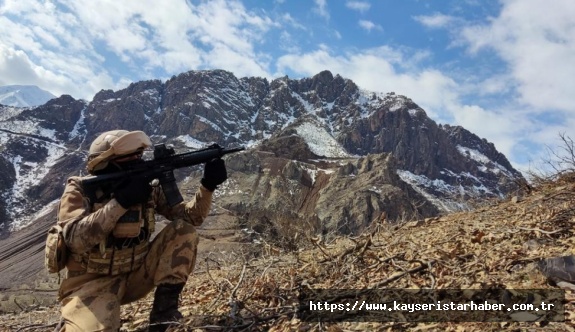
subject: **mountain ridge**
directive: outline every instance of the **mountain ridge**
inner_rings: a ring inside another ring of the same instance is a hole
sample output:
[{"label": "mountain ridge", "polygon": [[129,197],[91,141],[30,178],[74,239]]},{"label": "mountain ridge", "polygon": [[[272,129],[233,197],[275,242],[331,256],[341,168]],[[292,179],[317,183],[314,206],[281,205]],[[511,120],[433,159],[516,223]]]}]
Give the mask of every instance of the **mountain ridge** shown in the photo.
[{"label": "mountain ridge", "polygon": [[[461,127],[436,124],[412,99],[392,93],[377,93],[362,90],[352,81],[326,71],[309,78],[291,79],[287,76],[269,81],[263,78],[236,78],[232,73],[221,70],[184,72],[164,82],[157,80],[136,82],[119,91],[101,90],[90,103],[64,95],[37,107],[24,109],[0,105],[0,134],[3,152],[0,162],[3,171],[0,180],[6,187],[0,194],[6,203],[0,203],[0,213],[5,216],[4,220],[21,220],[59,197],[58,186],[62,186],[63,177],[83,172],[82,160],[91,141],[101,132],[115,129],[142,130],[149,134],[154,142],[172,144],[180,149],[196,148],[216,142],[222,145],[245,145],[252,151],[270,151],[286,165],[291,158],[312,165],[321,160],[333,168],[324,173],[357,166],[345,166],[346,160],[381,154],[391,154],[395,173],[422,196],[417,199],[436,205],[435,213],[466,207],[460,203],[473,197],[502,197],[516,189],[516,182],[523,177],[493,145]],[[26,197],[38,197],[38,202],[26,202]],[[317,171],[305,166],[302,174]],[[261,204],[255,202],[252,208],[261,209]],[[271,164],[263,160],[259,168]],[[298,183],[302,190],[308,186]],[[254,183],[244,183],[250,188]],[[382,195],[377,201],[386,200]]]}]

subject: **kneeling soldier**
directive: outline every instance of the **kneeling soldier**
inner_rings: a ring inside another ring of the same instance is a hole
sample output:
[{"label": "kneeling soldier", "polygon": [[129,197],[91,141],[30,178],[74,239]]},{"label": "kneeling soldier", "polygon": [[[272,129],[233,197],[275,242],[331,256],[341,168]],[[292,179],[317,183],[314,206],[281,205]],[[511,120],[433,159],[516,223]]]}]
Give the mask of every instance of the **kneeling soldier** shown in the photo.
[{"label": "kneeling soldier", "polygon": [[[151,315],[149,331],[165,331],[172,323],[183,317],[178,310],[179,295],[194,267],[198,242],[198,236],[194,227],[203,223],[211,207],[213,190],[228,178],[224,161],[218,158],[206,163],[200,187],[192,200],[169,207],[161,188],[141,180],[128,179],[118,185],[97,189],[95,201],[90,201],[83,190],[80,177],[69,177],[60,202],[58,214],[58,225],[62,226],[64,242],[68,251],[66,265],[68,272],[60,287],[59,294],[64,325],[61,331],[117,331],[120,327],[120,305],[141,299],[156,287]],[[91,175],[105,174],[121,170],[133,163],[143,162],[141,158],[143,150],[153,145],[148,136],[140,131],[115,130],[101,134],[90,146],[87,169]],[[151,242],[150,237],[153,232],[156,212],[171,221]]]}]

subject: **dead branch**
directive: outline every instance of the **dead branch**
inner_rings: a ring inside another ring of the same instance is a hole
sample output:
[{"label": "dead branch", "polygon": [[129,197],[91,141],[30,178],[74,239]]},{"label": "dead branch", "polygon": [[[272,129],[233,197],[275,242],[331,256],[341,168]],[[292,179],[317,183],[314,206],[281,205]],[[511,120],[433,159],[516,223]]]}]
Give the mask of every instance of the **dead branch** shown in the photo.
[{"label": "dead branch", "polygon": [[530,228],[522,227],[518,226],[516,229],[520,230],[531,231],[535,231],[540,232],[544,234],[554,234],[565,231],[565,229],[561,229],[553,231],[548,231],[542,230],[538,228]]},{"label": "dead branch", "polygon": [[316,248],[318,248],[327,258],[320,262],[324,262],[333,260],[333,257],[326,252],[324,250],[320,244],[319,246],[319,243],[312,241],[312,242]]},{"label": "dead branch", "polygon": [[21,311],[25,311],[25,307],[24,309],[17,301],[15,297],[13,301],[21,310]]},{"label": "dead branch", "polygon": [[[371,237],[369,237],[366,241],[362,243],[358,243],[353,247],[347,249],[336,257],[335,261],[342,261],[343,258],[348,255],[354,252],[359,250],[360,255],[364,255],[363,254],[372,243]],[[325,263],[329,261],[333,261],[334,259],[334,258],[326,253],[324,253],[325,255],[329,257],[323,260],[319,261],[319,263]]]},{"label": "dead branch", "polygon": [[203,330],[212,331],[240,331],[246,329],[255,327],[255,325],[267,322],[281,317],[287,315],[291,315],[295,314],[295,309],[291,308],[292,310],[271,315],[264,317],[254,316],[246,317],[240,322],[236,324],[226,325],[221,325],[211,324],[200,326],[196,326],[186,325],[187,328]]},{"label": "dead branch", "polygon": [[[214,279],[210,272],[208,260],[210,258],[208,257],[205,258],[206,268],[206,272],[209,278],[214,284],[214,285],[218,285],[218,284]],[[221,297],[223,293],[223,287],[218,287],[219,289],[218,297],[217,295],[216,297],[208,307],[207,310],[210,310],[217,302]]]},{"label": "dead branch", "polygon": [[230,294],[228,302],[231,308],[230,309],[230,316],[232,319],[236,319],[239,310],[238,307],[239,307],[238,302],[236,299],[236,294],[239,287],[243,280],[245,273],[246,269],[246,265],[244,262],[240,276],[240,277],[236,285],[232,290],[231,294]]},{"label": "dead branch", "polygon": [[432,267],[430,266],[434,264],[435,264],[436,260],[431,260],[427,262],[424,262],[418,261],[421,265],[417,267],[411,269],[399,274],[393,276],[380,282],[378,282],[369,286],[370,289],[376,289],[386,285],[405,276],[409,274],[414,273],[425,270]]},{"label": "dead branch", "polygon": [[24,331],[25,331],[29,329],[36,328],[53,328],[57,326],[59,324],[57,323],[53,323],[51,324],[33,324],[24,326],[15,331],[17,332]]}]

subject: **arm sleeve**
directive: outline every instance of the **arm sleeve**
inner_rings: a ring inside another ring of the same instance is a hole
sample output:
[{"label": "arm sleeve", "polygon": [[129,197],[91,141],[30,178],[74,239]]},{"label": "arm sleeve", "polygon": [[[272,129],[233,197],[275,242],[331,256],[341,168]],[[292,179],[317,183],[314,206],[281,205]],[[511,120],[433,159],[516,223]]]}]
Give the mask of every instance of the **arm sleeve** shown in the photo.
[{"label": "arm sleeve", "polygon": [[195,226],[200,226],[204,221],[211,209],[212,197],[212,193],[204,187],[200,186],[195,195],[188,203],[182,202],[172,207],[167,204],[165,197],[161,189],[159,188],[154,192],[157,206],[156,207],[157,212],[169,220],[183,219]]},{"label": "arm sleeve", "polygon": [[86,252],[99,243],[104,240],[113,229],[117,221],[127,210],[122,207],[115,199],[112,199],[101,208],[92,213],[89,201],[84,195],[80,184],[78,180],[74,178],[70,178],[67,182],[65,189],[60,202],[58,213],[58,223],[63,227],[64,237],[67,245],[71,252],[79,254]]}]

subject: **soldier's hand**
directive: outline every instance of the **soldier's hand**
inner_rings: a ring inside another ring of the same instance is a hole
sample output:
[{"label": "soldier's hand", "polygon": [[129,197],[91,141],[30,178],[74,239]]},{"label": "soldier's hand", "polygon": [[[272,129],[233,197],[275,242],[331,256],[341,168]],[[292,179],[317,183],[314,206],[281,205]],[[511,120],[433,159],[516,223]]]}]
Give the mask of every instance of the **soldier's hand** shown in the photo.
[{"label": "soldier's hand", "polygon": [[218,185],[222,184],[227,178],[227,172],[224,160],[217,158],[218,159],[213,159],[205,164],[203,177],[201,180],[201,184],[207,189],[212,192],[216,189]]},{"label": "soldier's hand", "polygon": [[135,178],[131,178],[127,180],[122,184],[117,187],[114,191],[114,196],[120,205],[126,209],[134,205],[139,204],[146,203],[152,191],[152,187],[150,185],[148,180],[143,178]]}]

